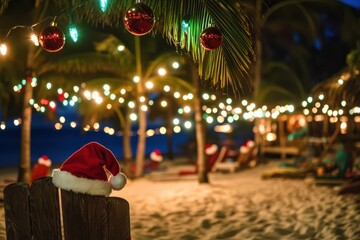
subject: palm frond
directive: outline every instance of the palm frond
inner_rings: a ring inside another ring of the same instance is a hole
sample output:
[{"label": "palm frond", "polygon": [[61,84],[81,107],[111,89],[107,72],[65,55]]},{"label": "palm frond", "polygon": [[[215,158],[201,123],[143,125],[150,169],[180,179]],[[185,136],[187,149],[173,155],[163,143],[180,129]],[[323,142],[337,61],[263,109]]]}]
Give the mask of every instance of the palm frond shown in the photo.
[{"label": "palm frond", "polygon": [[[317,99],[320,94],[324,95],[324,101],[328,104],[331,109],[336,109],[343,108],[343,102],[344,100],[348,109],[360,106],[360,76],[351,73],[349,69],[345,68],[345,69],[325,80],[319,83],[314,87],[312,91],[312,96]],[[343,81],[339,81],[340,78]]]},{"label": "palm frond", "polygon": [[10,0],[2,0],[0,6],[0,15],[2,15],[4,13],[8,6]]},{"label": "palm frond", "polygon": [[266,85],[261,88],[259,92],[257,101],[259,105],[264,104],[268,105],[273,106],[280,104],[287,104],[290,102],[298,102],[298,98],[297,100],[296,98],[290,90],[284,87],[275,85]]},{"label": "palm frond", "polygon": [[96,53],[80,53],[61,57],[53,61],[49,62],[49,61],[36,67],[38,69],[37,73],[40,75],[44,73],[44,72],[55,71],[59,73],[84,73],[84,74],[100,72],[109,72],[118,73],[120,76],[126,72],[130,67],[131,69],[131,64],[126,64],[127,62],[126,58],[114,56],[108,54]]},{"label": "palm frond", "polygon": [[[211,81],[215,84],[219,83],[222,88],[230,86],[236,91],[249,81],[251,69],[255,54],[252,36],[252,20],[247,15],[238,1],[229,0],[187,1],[183,0],[179,1],[165,0],[155,0],[146,2],[152,9],[157,18],[157,24],[153,31],[154,35],[159,32],[169,43],[175,46],[178,50],[187,52],[198,67],[200,76],[203,80],[207,80]],[[108,12],[102,13],[97,5],[93,1],[84,3],[79,0],[71,1],[60,0],[55,3],[65,8],[81,5],[73,14],[78,18],[91,23],[96,26],[100,25],[123,29],[122,19],[124,12],[135,3],[129,0],[119,1],[112,1]],[[215,24],[221,31],[224,37],[223,45],[218,49],[209,54],[203,54],[207,51],[200,44],[199,39],[200,33],[211,24]],[[182,20],[185,15],[190,16],[190,29],[184,31],[181,27]],[[205,59],[210,56],[209,60]]]},{"label": "palm frond", "polygon": [[[281,62],[271,62],[266,65],[267,71],[271,72],[275,69],[278,69],[284,73],[280,76],[284,76],[284,78],[280,79],[279,79],[278,83],[283,84],[285,83],[286,86],[290,91],[289,85],[290,86],[294,86],[295,88],[290,90],[297,90],[298,94],[297,95],[301,98],[299,99],[304,99],[307,95],[302,82],[298,75],[294,72],[295,71],[286,64]],[[293,94],[295,94],[294,91]]]}]

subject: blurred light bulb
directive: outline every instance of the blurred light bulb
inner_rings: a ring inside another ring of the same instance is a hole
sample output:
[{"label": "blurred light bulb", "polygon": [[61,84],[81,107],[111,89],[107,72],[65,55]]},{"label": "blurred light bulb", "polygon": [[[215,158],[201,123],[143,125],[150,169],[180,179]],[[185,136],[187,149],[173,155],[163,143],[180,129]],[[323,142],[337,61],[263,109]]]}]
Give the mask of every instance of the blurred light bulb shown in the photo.
[{"label": "blurred light bulb", "polygon": [[0,46],[0,51],[1,55],[5,56],[7,52],[7,48],[6,44],[2,43]]}]

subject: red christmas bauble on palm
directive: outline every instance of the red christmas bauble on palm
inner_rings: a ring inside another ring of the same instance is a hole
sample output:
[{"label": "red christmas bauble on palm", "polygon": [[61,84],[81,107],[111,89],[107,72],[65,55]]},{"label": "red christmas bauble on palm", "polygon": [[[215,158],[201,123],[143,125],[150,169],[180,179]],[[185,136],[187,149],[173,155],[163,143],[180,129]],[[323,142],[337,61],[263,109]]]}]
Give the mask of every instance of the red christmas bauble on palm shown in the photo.
[{"label": "red christmas bauble on palm", "polygon": [[51,52],[56,52],[62,49],[65,43],[65,36],[61,29],[60,29],[56,26],[48,26],[50,27],[46,27],[40,34],[39,37],[39,41],[41,45],[46,51]]},{"label": "red christmas bauble on palm", "polygon": [[127,10],[123,18],[123,21],[127,30],[134,35],[139,36],[144,35],[150,32],[152,29],[155,23],[155,18],[152,10],[150,7],[143,3],[136,3],[135,5]]},{"label": "red christmas bauble on palm", "polygon": [[200,35],[200,42],[204,49],[209,50],[214,50],[216,49],[222,44],[223,40],[223,36],[221,32],[217,27],[213,26],[212,26],[203,30],[201,34]]}]

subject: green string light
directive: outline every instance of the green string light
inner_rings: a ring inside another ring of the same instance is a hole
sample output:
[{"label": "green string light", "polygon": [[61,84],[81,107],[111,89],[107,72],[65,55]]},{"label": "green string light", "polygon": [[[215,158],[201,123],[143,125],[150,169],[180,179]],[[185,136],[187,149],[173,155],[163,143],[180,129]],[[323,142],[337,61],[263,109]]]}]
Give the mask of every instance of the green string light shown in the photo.
[{"label": "green string light", "polygon": [[100,3],[100,7],[102,12],[105,12],[108,6],[108,0],[100,0],[99,3]]},{"label": "green string light", "polygon": [[77,29],[75,25],[69,25],[69,33],[70,35],[72,40],[76,43],[78,40],[78,33]]},{"label": "green string light", "polygon": [[189,15],[185,15],[182,19],[182,21],[181,26],[183,31],[189,30],[188,29],[190,26],[190,17]]},{"label": "green string light", "polygon": [[73,15],[72,17],[72,12],[69,12],[69,27],[68,31],[69,29],[69,34],[72,40],[76,43],[78,40],[79,36],[78,31],[75,24],[74,25]]}]

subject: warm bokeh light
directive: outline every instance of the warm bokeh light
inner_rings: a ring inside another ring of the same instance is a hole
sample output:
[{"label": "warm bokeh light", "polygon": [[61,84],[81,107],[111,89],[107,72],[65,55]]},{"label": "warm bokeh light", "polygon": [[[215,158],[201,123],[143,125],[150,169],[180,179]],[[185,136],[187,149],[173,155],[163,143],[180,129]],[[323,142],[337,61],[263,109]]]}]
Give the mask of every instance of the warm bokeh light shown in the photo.
[{"label": "warm bokeh light", "polygon": [[172,64],[172,66],[174,69],[178,69],[180,65],[178,62],[174,61]]},{"label": "warm bokeh light", "polygon": [[123,45],[118,45],[117,50],[120,52],[125,50],[125,46]]},{"label": "warm bokeh light", "polygon": [[161,76],[165,76],[167,73],[166,69],[164,68],[159,68],[158,70],[158,74]]},{"label": "warm bokeh light", "polygon": [[4,56],[7,54],[7,48],[6,44],[2,43],[1,45],[0,43],[0,54]]},{"label": "warm bokeh light", "polygon": [[136,83],[139,83],[140,81],[140,77],[138,76],[134,76],[133,80],[135,84]]}]

